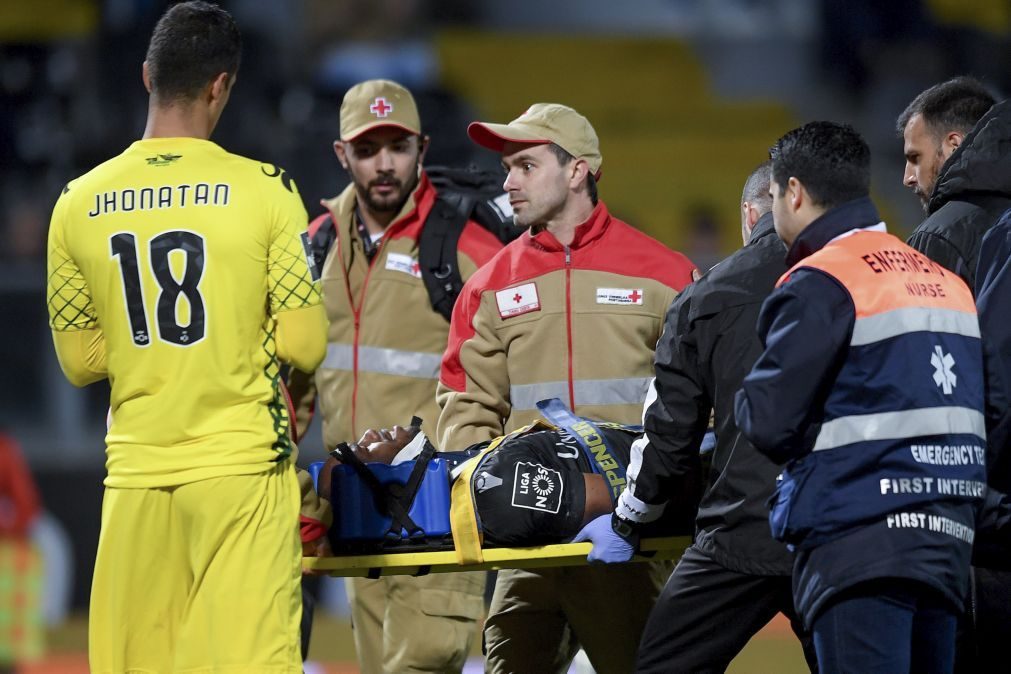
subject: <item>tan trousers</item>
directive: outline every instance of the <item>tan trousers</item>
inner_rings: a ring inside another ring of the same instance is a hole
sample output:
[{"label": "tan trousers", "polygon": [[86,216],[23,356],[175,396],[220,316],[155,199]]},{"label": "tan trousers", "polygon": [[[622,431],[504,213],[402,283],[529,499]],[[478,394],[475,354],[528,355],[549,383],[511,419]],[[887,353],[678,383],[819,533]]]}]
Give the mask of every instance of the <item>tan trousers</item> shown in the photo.
[{"label": "tan trousers", "polygon": [[555,569],[499,571],[493,598],[485,626],[486,672],[493,674],[552,674],[565,671],[578,649],[583,648],[598,674],[621,674],[633,671],[640,638],[648,616],[673,567],[673,561],[599,566],[565,567]]},{"label": "tan trousers", "polygon": [[354,640],[362,674],[393,674],[421,672],[457,673],[462,670],[477,631],[476,624],[484,610],[485,571],[465,573],[437,574],[422,577],[392,576],[378,579],[348,578],[346,583],[351,609]]}]

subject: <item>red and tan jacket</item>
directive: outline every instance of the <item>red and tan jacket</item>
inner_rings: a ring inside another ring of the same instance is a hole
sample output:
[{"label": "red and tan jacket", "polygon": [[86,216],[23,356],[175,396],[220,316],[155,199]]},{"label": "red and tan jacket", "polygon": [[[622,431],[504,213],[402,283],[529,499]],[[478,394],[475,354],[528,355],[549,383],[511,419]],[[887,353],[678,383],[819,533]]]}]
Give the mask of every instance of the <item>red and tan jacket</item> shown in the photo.
[{"label": "red and tan jacket", "polygon": [[0,537],[20,538],[25,537],[40,511],[39,499],[36,487],[16,441],[11,437],[0,431]]},{"label": "red and tan jacket", "polygon": [[443,358],[438,398],[441,409],[438,431],[442,449],[458,449],[499,436],[534,421],[539,415],[536,402],[557,396],[579,415],[623,423],[638,423],[653,368],[653,354],[668,306],[693,277],[694,266],[687,258],[610,215],[602,203],[597,205],[587,222],[578,227],[571,246],[564,246],[548,231],[524,235],[506,247],[466,283],[454,310],[449,345]]},{"label": "red and tan jacket", "polygon": [[[313,395],[317,393],[322,414],[324,446],[331,450],[338,442],[355,440],[367,429],[408,423],[415,413],[434,431],[438,415],[435,390],[450,325],[433,309],[418,266],[418,238],[436,199],[436,192],[424,172],[418,186],[384,233],[371,265],[365,255],[354,218],[356,193],[352,184],[337,197],[324,202],[335,224],[337,238],[321,269],[323,299],[329,321],[327,357],[315,373],[315,381],[294,371],[290,386],[297,410],[297,428],[302,435],[311,417]],[[461,275],[466,280],[502,247],[496,237],[476,223],[468,221],[459,239],[458,260]],[[309,224],[311,236],[325,219],[324,214]]]}]

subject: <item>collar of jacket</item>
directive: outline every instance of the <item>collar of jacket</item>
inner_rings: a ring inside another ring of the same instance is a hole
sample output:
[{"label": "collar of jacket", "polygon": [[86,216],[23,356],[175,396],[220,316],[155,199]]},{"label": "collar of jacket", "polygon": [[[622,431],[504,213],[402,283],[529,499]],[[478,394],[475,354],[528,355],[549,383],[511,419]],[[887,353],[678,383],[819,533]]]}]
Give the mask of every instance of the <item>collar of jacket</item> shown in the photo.
[{"label": "collar of jacket", "polygon": [[[611,217],[604,203],[599,201],[586,221],[576,227],[574,237],[568,248],[575,249],[586,247],[604,234],[610,222]],[[547,251],[561,251],[566,248],[548,230],[544,229],[534,234],[531,229],[523,238],[528,244]]]},{"label": "collar of jacket", "polygon": [[827,211],[809,224],[797,237],[787,253],[786,262],[790,267],[824,247],[828,242],[850,230],[874,226],[881,221],[875,206],[869,197],[863,197],[842,204]]},{"label": "collar of jacket", "polygon": [[775,232],[773,214],[769,211],[761,216],[753,228],[747,245],[751,245],[766,236]]},{"label": "collar of jacket", "polygon": [[[418,184],[415,189],[408,197],[400,211],[387,227],[384,233],[384,238],[393,235],[408,227],[416,227],[418,231],[415,236],[420,232],[420,227],[424,222],[433,207],[436,197],[436,192],[426,173],[422,171]],[[358,197],[353,182],[337,197],[321,202],[329,211],[338,227],[344,227],[353,235],[358,235],[354,219],[354,211]]]},{"label": "collar of jacket", "polygon": [[1011,195],[1011,99],[995,104],[965,136],[962,143],[941,167],[928,203],[928,213],[934,213],[949,201],[968,193],[992,193],[1002,195]]}]

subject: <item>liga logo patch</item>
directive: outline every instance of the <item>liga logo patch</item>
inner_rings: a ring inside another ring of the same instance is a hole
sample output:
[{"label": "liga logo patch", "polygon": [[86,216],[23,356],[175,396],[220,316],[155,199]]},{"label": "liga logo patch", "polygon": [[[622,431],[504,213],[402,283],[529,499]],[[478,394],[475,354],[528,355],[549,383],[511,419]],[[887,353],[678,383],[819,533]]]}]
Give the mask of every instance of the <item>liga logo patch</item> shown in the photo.
[{"label": "liga logo patch", "polygon": [[408,274],[416,278],[421,278],[420,264],[417,259],[408,255],[390,252],[387,256],[385,269],[401,272]]},{"label": "liga logo patch", "polygon": [[596,295],[596,304],[643,305],[644,289],[605,288],[597,288]]},{"label": "liga logo patch", "polygon": [[559,512],[564,484],[560,472],[541,465],[519,461],[516,465],[512,502],[514,507],[536,510],[555,514]]},{"label": "liga logo patch", "polygon": [[520,286],[499,291],[495,295],[500,316],[504,319],[540,310],[539,298],[535,283],[528,283]]}]

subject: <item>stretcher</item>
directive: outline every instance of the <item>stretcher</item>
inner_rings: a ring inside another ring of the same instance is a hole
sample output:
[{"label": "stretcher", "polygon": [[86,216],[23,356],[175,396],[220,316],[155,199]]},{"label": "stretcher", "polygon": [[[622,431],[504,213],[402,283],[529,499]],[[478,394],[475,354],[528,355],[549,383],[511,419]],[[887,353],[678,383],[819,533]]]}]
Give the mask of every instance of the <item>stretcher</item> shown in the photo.
[{"label": "stretcher", "polygon": [[[446,461],[436,457],[434,447],[428,444],[415,461],[397,466],[361,463],[343,442],[336,450],[345,463],[332,469],[330,502],[335,505],[334,525],[331,530],[331,543],[338,554],[330,557],[304,557],[302,567],[334,576],[371,577],[519,568],[538,568],[587,565],[591,543],[563,543],[526,547],[486,547],[475,505],[472,478],[481,457],[518,435],[538,430],[564,428],[581,444],[591,466],[617,489],[625,485],[625,470],[610,455],[603,435],[593,421],[576,417],[555,400],[538,404],[547,418],[559,425],[540,420],[497,439],[462,465],[451,482]],[[678,559],[690,543],[689,536],[644,538],[632,563]],[[355,550],[353,543],[365,540],[380,549]],[[315,483],[321,463],[309,467]],[[414,419],[411,425],[420,425],[420,420]]]},{"label": "stretcher", "polygon": [[[308,557],[303,559],[303,568],[326,573],[332,576],[377,578],[381,576],[402,575],[418,576],[435,573],[522,568],[538,568],[586,565],[591,543],[565,543],[544,546],[513,548],[483,548],[482,560],[460,564],[457,550],[410,552],[406,551],[361,555],[341,555],[330,557]],[[632,562],[671,560],[678,559],[690,543],[690,536],[643,539],[640,544],[640,552],[633,557]]]}]

